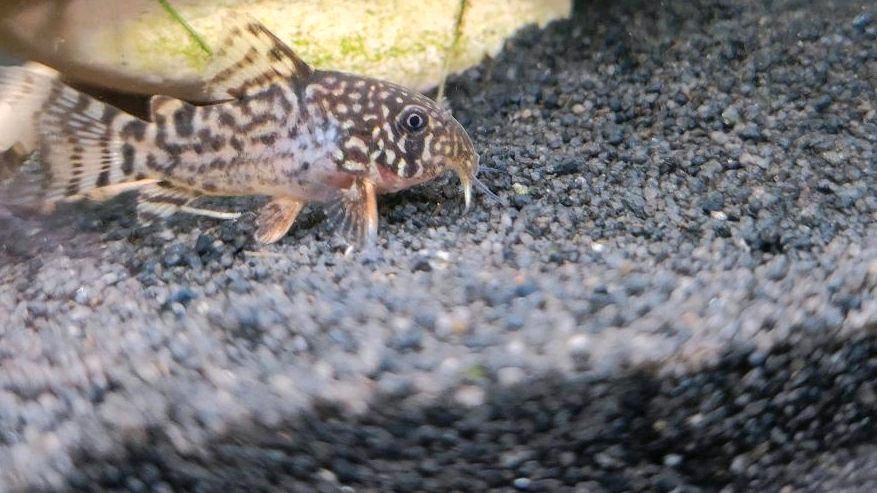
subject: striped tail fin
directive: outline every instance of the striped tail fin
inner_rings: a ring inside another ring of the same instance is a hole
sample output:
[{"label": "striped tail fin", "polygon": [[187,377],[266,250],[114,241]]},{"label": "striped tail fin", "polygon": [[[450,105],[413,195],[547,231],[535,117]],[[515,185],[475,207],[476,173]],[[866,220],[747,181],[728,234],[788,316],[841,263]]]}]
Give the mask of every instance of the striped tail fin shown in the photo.
[{"label": "striped tail fin", "polygon": [[[17,67],[0,67],[0,102],[4,94],[15,95],[7,98],[14,109],[16,100],[27,102],[32,106],[35,101],[42,103],[31,122],[37,133],[36,146],[43,169],[43,186],[38,198],[49,202],[86,193],[105,186],[152,177],[146,164],[147,134],[151,129],[148,123],[69,87],[52,77]],[[0,121],[0,129],[5,125]]]},{"label": "striped tail fin", "polygon": [[46,87],[46,80],[56,78],[49,68],[35,65],[27,69],[5,70],[0,83],[0,151],[4,152],[13,149],[21,154],[29,154],[35,150],[38,140],[38,130],[36,126],[36,118],[44,104],[48,94]]}]

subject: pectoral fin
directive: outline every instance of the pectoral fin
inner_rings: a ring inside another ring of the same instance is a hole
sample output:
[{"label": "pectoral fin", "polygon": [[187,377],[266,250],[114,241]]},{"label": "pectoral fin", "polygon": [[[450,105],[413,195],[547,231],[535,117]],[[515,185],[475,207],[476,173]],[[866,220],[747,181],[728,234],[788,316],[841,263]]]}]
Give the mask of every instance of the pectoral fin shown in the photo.
[{"label": "pectoral fin", "polygon": [[327,207],[326,213],[338,232],[344,237],[362,246],[367,247],[375,244],[377,238],[378,218],[377,212],[376,191],[374,183],[366,178],[358,178],[351,187],[341,192],[341,196]]},{"label": "pectoral fin", "polygon": [[286,234],[292,225],[305,204],[303,201],[280,197],[274,199],[262,207],[256,222],[257,229],[254,235],[255,240],[259,243],[268,244],[276,242]]}]

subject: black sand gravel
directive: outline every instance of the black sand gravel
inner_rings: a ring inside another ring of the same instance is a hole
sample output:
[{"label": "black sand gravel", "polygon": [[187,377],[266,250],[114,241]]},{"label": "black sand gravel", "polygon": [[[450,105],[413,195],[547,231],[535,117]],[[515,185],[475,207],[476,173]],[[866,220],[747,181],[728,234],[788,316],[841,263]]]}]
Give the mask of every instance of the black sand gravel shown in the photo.
[{"label": "black sand gravel", "polygon": [[[280,244],[260,249],[250,241],[251,223],[181,217],[148,228],[134,225],[130,196],[103,206],[81,204],[43,221],[4,212],[0,303],[0,490],[155,491],[873,491],[877,361],[877,194],[877,8],[870,2],[837,0],[749,2],[682,1],[579,2],[575,19],[520,34],[497,59],[454,79],[449,94],[457,115],[472,133],[484,163],[504,171],[483,177],[508,203],[482,203],[462,218],[455,180],[428,185],[383,200],[381,245],[373,258],[346,257],[313,210]],[[250,208],[252,201],[222,201],[222,207]]]}]

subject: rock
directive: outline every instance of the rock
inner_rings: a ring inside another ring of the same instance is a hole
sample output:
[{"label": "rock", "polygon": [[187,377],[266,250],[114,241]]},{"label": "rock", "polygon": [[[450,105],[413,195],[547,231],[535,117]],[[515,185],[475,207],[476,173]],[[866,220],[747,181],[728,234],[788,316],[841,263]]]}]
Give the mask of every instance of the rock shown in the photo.
[{"label": "rock", "polygon": [[[342,70],[389,80],[420,90],[432,89],[440,82],[443,65],[455,31],[456,3],[442,0],[426,0],[413,5],[384,0],[370,2],[368,9],[353,1],[322,0],[278,5],[269,1],[247,2],[236,0],[218,6],[208,2],[169,2],[212,50],[224,39],[223,17],[250,16],[262,22],[305,60],[318,68]],[[210,56],[158,2],[118,0],[109,8],[95,8],[93,1],[77,0],[68,3],[60,14],[24,4],[0,7],[0,43],[18,56],[51,66],[70,78],[99,87],[145,94],[162,94],[195,101],[204,101],[201,76]],[[459,72],[480,62],[484,56],[495,56],[505,40],[524,25],[546,23],[570,15],[571,0],[550,0],[541,2],[484,0],[470,3],[464,14],[463,33],[449,60],[450,72]]]},{"label": "rock", "polygon": [[866,27],[870,25],[872,21],[872,17],[870,13],[864,12],[855,17],[852,22],[852,26],[859,31],[864,32]]}]

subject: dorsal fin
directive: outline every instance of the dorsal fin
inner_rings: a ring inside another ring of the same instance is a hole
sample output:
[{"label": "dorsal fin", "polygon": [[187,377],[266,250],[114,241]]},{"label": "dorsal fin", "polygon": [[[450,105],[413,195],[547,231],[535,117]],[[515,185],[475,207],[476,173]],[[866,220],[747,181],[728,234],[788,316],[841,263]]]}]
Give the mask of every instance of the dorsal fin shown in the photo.
[{"label": "dorsal fin", "polygon": [[285,44],[263,25],[251,17],[243,16],[235,19],[226,18],[224,22],[226,33],[225,39],[216,51],[206,73],[205,92],[215,101],[226,100],[230,97],[239,99],[261,92],[273,84],[284,83],[296,90],[302,88],[312,73],[312,68],[302,60]]}]

